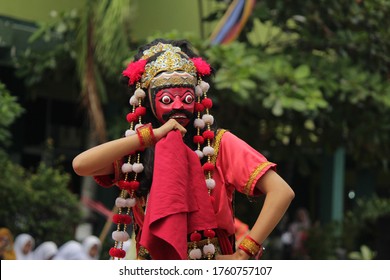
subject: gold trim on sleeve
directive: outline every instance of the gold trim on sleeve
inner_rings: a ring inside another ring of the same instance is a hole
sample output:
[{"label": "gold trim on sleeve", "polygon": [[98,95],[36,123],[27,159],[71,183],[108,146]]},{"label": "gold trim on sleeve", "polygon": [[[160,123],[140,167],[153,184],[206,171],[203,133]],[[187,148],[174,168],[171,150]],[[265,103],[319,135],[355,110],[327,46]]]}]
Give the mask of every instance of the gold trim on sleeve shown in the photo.
[{"label": "gold trim on sleeve", "polygon": [[249,195],[253,182],[260,172],[261,173],[267,166],[274,164],[271,162],[262,162],[254,171],[250,176],[248,181],[245,186],[244,190],[244,194]]},{"label": "gold trim on sleeve", "polygon": [[219,129],[217,132],[216,136],[214,140],[213,149],[214,147],[214,154],[211,159],[211,161],[215,166],[216,160],[217,160],[219,151],[222,138],[223,134],[228,130],[223,129]]}]

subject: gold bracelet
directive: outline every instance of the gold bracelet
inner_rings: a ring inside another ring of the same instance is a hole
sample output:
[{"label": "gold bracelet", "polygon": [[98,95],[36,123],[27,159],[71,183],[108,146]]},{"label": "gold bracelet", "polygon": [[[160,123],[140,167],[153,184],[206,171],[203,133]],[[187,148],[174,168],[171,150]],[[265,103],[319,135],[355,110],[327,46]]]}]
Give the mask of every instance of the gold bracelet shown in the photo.
[{"label": "gold bracelet", "polygon": [[148,147],[152,146],[156,143],[156,139],[154,135],[152,125],[149,123],[150,124],[146,124],[138,128],[137,129],[136,131],[140,142],[142,147]]},{"label": "gold bracelet", "polygon": [[238,248],[242,250],[249,255],[249,256],[254,257],[262,250],[262,246],[248,235],[244,238],[244,239],[240,244]]}]

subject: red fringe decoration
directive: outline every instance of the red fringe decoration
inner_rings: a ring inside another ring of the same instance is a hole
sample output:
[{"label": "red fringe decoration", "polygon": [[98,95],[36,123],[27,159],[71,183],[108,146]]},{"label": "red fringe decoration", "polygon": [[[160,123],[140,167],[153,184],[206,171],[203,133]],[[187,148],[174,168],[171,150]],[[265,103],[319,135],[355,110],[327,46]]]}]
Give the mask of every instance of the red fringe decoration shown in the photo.
[{"label": "red fringe decoration", "polygon": [[137,181],[130,181],[121,180],[120,182],[119,180],[117,184],[120,189],[123,189],[128,191],[133,190],[137,190],[139,186],[139,182]]},{"label": "red fringe decoration", "polygon": [[204,236],[208,238],[213,238],[215,237],[215,233],[214,230],[208,229],[204,231]]},{"label": "red fringe decoration", "polygon": [[126,69],[122,72],[123,76],[128,77],[129,79],[129,85],[132,85],[139,81],[141,79],[142,75],[145,71],[145,66],[147,62],[147,60],[141,59],[140,60],[133,62],[129,63],[129,64]]},{"label": "red fringe decoration", "polygon": [[201,234],[197,232],[193,232],[190,236],[190,240],[193,242],[196,242],[201,240]]},{"label": "red fringe decoration", "polygon": [[197,135],[193,137],[193,142],[197,144],[202,144],[204,143],[204,139],[203,136]]},{"label": "red fringe decoration", "polygon": [[140,116],[144,116],[146,113],[146,108],[141,106],[140,106],[135,109],[135,113],[138,117]]},{"label": "red fringe decoration", "polygon": [[130,191],[135,191],[139,188],[140,182],[136,181],[131,181],[128,189],[125,190]]},{"label": "red fringe decoration", "polygon": [[207,130],[203,132],[202,135],[205,139],[213,139],[214,137],[214,132],[209,130]]},{"label": "red fringe decoration", "polygon": [[211,99],[209,98],[204,98],[201,102],[204,106],[204,107],[208,109],[212,108],[213,103]]},{"label": "red fringe decoration", "polygon": [[214,165],[212,163],[208,162],[207,162],[203,165],[203,169],[205,172],[209,172],[210,170],[210,172],[214,170]]},{"label": "red fringe decoration", "polygon": [[210,75],[211,73],[211,68],[209,64],[204,60],[200,57],[196,57],[191,59],[195,66],[197,70],[198,74],[202,75],[200,76]]},{"label": "red fringe decoration", "polygon": [[137,115],[134,113],[128,113],[126,117],[126,119],[129,123],[133,122],[137,120]]},{"label": "red fringe decoration", "polygon": [[195,103],[194,111],[195,110],[197,112],[202,112],[205,108],[205,106],[201,103]]},{"label": "red fringe decoration", "polygon": [[122,249],[112,247],[111,249],[110,247],[109,253],[111,257],[122,258],[124,258],[126,254],[126,252]]},{"label": "red fringe decoration", "polygon": [[118,224],[125,224],[127,225],[131,223],[132,221],[131,217],[125,214],[114,214],[112,219],[113,223]]}]

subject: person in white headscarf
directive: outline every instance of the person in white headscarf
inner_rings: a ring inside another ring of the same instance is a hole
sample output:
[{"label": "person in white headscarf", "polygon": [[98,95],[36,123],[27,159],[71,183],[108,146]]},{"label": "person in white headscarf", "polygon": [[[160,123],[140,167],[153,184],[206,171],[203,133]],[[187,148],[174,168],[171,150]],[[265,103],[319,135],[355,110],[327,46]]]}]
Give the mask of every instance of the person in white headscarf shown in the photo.
[{"label": "person in white headscarf", "polygon": [[82,244],[84,251],[86,254],[88,259],[92,260],[96,260],[99,259],[101,249],[102,245],[100,239],[97,237],[93,235],[90,235],[83,240]]},{"label": "person in white headscarf", "polygon": [[21,233],[23,234],[20,234],[15,238],[14,249],[16,255],[16,259],[19,260],[29,260],[34,259],[33,255],[33,251],[35,244],[35,240],[31,235],[26,233]]},{"label": "person in white headscarf", "polygon": [[58,251],[58,248],[56,244],[52,241],[46,241],[39,245],[34,251],[34,259],[37,260],[50,260],[55,256]]},{"label": "person in white headscarf", "polygon": [[85,260],[89,259],[83,248],[83,246],[78,242],[74,240],[70,240],[59,247],[57,254],[54,256],[53,260]]},{"label": "person in white headscarf", "polygon": [[101,242],[99,238],[92,235],[85,238],[82,243],[72,240],[67,242],[60,247],[56,255],[53,259],[56,260],[96,260],[99,258],[101,249]]}]

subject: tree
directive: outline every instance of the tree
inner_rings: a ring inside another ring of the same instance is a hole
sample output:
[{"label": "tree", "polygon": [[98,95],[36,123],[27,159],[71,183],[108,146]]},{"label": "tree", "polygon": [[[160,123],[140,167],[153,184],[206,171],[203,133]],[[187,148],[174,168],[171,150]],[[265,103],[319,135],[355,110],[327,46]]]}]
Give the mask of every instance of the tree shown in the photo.
[{"label": "tree", "polygon": [[29,87],[40,85],[48,81],[45,77],[55,75],[63,77],[64,68],[69,68],[73,70],[74,79],[78,79],[81,103],[87,112],[90,125],[90,138],[98,142],[103,142],[107,140],[106,121],[102,104],[108,103],[107,86],[114,79],[120,76],[120,70],[128,56],[129,42],[129,36],[130,0],[106,0],[102,1],[88,0],[81,11],[74,10],[58,13],[52,12],[53,20],[50,22],[41,22],[37,30],[30,38],[31,46],[39,40],[45,42],[48,47],[28,48],[23,56],[18,58],[17,65],[18,73],[24,79]]},{"label": "tree", "polygon": [[[19,75],[24,79],[29,87],[43,92],[47,91],[47,85],[51,83],[50,77],[58,77],[58,83],[63,85],[67,81],[78,81],[74,84],[70,83],[69,90],[78,92],[78,98],[83,110],[88,117],[85,127],[87,131],[86,148],[90,147],[107,140],[106,118],[106,111],[110,109],[106,104],[113,104],[116,98],[126,98],[125,94],[118,96],[116,92],[123,93],[125,89],[120,87],[118,78],[128,56],[130,42],[129,37],[130,0],[105,0],[101,1],[93,0],[87,0],[84,7],[79,11],[74,10],[61,13],[53,13],[53,21],[40,23],[38,30],[34,33],[30,39],[31,46],[39,41],[43,41],[50,47],[27,49],[24,56],[18,58],[17,67]],[[91,177],[83,177],[81,185],[81,195],[94,200],[96,189],[95,183]],[[90,210],[84,206],[83,220],[87,221],[92,216]],[[119,130],[114,126],[108,133]],[[57,92],[50,92],[52,98]],[[122,99],[120,103],[125,104]]]},{"label": "tree", "polygon": [[[316,86],[327,105],[319,110],[311,120],[311,131],[317,140],[313,148],[324,147],[329,150],[333,150],[340,146],[346,147],[348,155],[361,166],[383,169],[387,168],[390,153],[389,140],[390,85],[388,77],[390,68],[390,28],[390,19],[386,16],[390,11],[389,1],[377,0],[370,1],[323,1],[315,2],[305,1],[299,5],[292,2],[280,1],[263,1],[258,5],[254,16],[262,23],[269,23],[283,31],[269,37],[266,46],[277,46],[288,57],[287,61],[296,67],[306,65],[310,72],[310,76],[316,80]],[[295,40],[280,40],[283,34],[294,35]],[[248,37],[241,39],[253,46],[253,41]],[[297,122],[298,126],[293,127],[292,131],[298,131],[301,123]],[[263,34],[272,34],[269,29],[263,29]],[[257,27],[254,23],[251,33]]]},{"label": "tree", "polygon": [[4,147],[8,146],[11,135],[8,129],[11,124],[13,123],[16,118],[22,114],[23,109],[17,102],[15,97],[11,95],[4,84],[0,82],[0,112],[1,116],[0,121],[0,147]]},{"label": "tree", "polygon": [[0,143],[3,148],[0,148],[0,191],[0,220],[3,226],[8,227],[14,235],[25,232],[29,233],[36,239],[37,243],[41,243],[42,241],[51,240],[59,244],[74,238],[74,230],[80,219],[80,212],[78,200],[76,196],[69,191],[68,186],[70,178],[69,174],[62,172],[58,169],[41,164],[35,171],[28,171],[19,165],[12,162],[7,155],[5,148],[10,138],[9,127],[13,122],[21,113],[23,109],[17,102],[16,98],[10,95],[4,84],[0,83],[0,118],[1,122],[0,131]]}]

